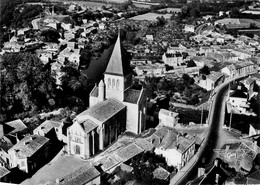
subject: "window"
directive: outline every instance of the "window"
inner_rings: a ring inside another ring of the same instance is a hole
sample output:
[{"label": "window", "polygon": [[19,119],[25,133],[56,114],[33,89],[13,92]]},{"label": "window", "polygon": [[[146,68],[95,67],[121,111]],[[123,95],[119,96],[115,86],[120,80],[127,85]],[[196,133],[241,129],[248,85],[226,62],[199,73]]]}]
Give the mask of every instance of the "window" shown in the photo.
[{"label": "window", "polygon": [[115,88],[115,80],[113,78],[112,83],[112,88]]},{"label": "window", "polygon": [[108,82],[108,88],[112,87],[111,86],[111,79],[109,77]]},{"label": "window", "polygon": [[116,88],[119,89],[119,78],[116,83]]}]

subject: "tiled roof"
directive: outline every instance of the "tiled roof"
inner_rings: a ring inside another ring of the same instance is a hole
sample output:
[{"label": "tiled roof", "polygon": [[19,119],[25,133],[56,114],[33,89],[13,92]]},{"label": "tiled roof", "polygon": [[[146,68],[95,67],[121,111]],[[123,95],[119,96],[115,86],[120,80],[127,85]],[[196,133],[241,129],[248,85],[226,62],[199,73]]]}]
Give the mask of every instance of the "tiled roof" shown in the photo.
[{"label": "tiled roof", "polygon": [[108,65],[106,69],[105,74],[111,74],[116,75],[123,76],[127,75],[130,71],[130,68],[126,66],[126,61],[127,63],[126,57],[124,52],[123,51],[122,53],[123,49],[121,45],[120,36],[119,34],[118,37],[111,55]]},{"label": "tiled roof", "polygon": [[139,98],[141,94],[141,90],[129,89],[125,91],[124,103],[125,102],[136,104],[137,103]]},{"label": "tiled roof", "polygon": [[61,185],[84,185],[91,181],[99,176],[100,176],[100,173],[95,167],[91,166],[87,166],[89,165],[82,167],[74,172],[63,178],[58,184]]},{"label": "tiled roof", "polygon": [[101,169],[105,172],[118,165],[121,163],[121,160],[117,157],[113,155],[108,155],[110,156],[107,156],[103,158],[96,162],[95,163],[94,165],[97,166],[101,166]]},{"label": "tiled roof", "polygon": [[148,141],[145,139],[138,138],[135,140],[135,144],[139,146],[141,148],[146,151],[150,151],[154,148],[153,144],[152,144]]},{"label": "tiled roof", "polygon": [[167,135],[167,134],[169,131],[169,129],[165,127],[163,127],[159,129],[154,132],[154,134],[160,138],[162,138]]},{"label": "tiled roof", "polygon": [[139,154],[143,152],[143,150],[135,144],[134,143],[127,145],[128,146],[122,148],[122,149],[116,151],[116,153],[119,157],[120,158],[122,159],[122,162],[128,161],[130,159]]},{"label": "tiled roof", "polygon": [[260,170],[257,170],[255,171],[249,175],[248,174],[247,180],[247,184],[260,184]]},{"label": "tiled roof", "polygon": [[154,170],[153,173],[154,178],[161,179],[161,180],[165,180],[169,177],[170,173],[166,170],[160,166]]},{"label": "tiled roof", "polygon": [[90,96],[94,97],[98,97],[98,94],[99,90],[98,86],[95,86],[92,91],[91,90]]},{"label": "tiled roof", "polygon": [[48,133],[51,129],[55,127],[59,127],[62,123],[62,122],[51,120],[47,120],[45,121],[34,130],[42,130],[45,132],[43,133]]},{"label": "tiled roof", "polygon": [[5,176],[10,173],[10,171],[4,167],[2,166],[0,166],[0,178],[4,177]]},{"label": "tiled roof", "polygon": [[86,134],[87,133],[88,133],[97,127],[98,127],[98,125],[92,121],[88,119],[81,124]]},{"label": "tiled roof", "polygon": [[125,104],[124,106],[122,103],[115,99],[108,99],[95,105],[91,107],[85,111],[76,116],[76,119],[77,117],[79,121],[82,117],[83,120],[85,116],[90,116],[98,120],[103,123],[104,122],[111,118],[114,115],[125,108]]},{"label": "tiled roof", "polygon": [[7,125],[12,127],[13,128],[15,129],[10,132],[11,133],[15,133],[23,130],[27,128],[25,124],[19,119],[5,123]]},{"label": "tiled roof", "polygon": [[19,158],[23,158],[30,157],[44,145],[49,141],[49,139],[45,137],[37,135],[30,135],[32,136],[27,136],[25,137],[20,141],[16,144],[10,149],[8,150],[15,150],[16,152],[16,156]]}]

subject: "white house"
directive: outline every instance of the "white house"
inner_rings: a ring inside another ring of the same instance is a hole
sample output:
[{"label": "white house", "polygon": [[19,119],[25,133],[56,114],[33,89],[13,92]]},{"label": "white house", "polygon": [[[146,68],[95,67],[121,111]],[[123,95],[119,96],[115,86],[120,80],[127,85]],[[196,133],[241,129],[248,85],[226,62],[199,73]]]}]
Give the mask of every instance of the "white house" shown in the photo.
[{"label": "white house", "polygon": [[183,62],[183,56],[179,53],[171,54],[173,53],[164,53],[162,57],[163,62],[168,65],[171,66],[180,66]]},{"label": "white house", "polygon": [[193,25],[185,25],[184,30],[186,32],[190,32],[194,33],[195,31],[195,26]]},{"label": "white house", "polygon": [[161,155],[166,159],[167,165],[171,166],[175,166],[179,170],[187,164],[187,163],[194,154],[195,152],[195,139],[189,135],[185,135],[183,136],[179,134],[177,134],[171,131],[169,131],[166,137],[163,138],[163,140],[160,145],[155,148],[155,152],[157,155]]},{"label": "white house", "polygon": [[172,128],[178,123],[178,113],[173,112],[165,109],[160,109],[159,114],[159,123],[160,125]]},{"label": "white house", "polygon": [[248,110],[250,108],[249,105],[247,94],[241,90],[234,90],[236,91],[231,91],[229,94],[229,96],[227,100],[230,104],[231,105],[231,109],[237,109],[240,113],[245,114]]}]

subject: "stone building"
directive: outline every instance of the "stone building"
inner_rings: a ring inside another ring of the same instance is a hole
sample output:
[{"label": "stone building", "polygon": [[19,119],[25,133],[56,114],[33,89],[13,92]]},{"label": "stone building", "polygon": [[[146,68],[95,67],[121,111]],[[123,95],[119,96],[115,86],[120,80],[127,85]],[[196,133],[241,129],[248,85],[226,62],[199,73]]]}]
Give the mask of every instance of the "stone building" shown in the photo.
[{"label": "stone building", "polygon": [[69,127],[67,131],[68,143],[68,154],[77,155],[86,159],[94,155],[99,151],[104,149],[117,139],[120,134],[126,130],[130,131],[136,134],[138,134],[145,130],[146,100],[144,89],[138,90],[133,88],[132,83],[132,74],[130,68],[127,64],[127,58],[121,46],[120,35],[119,35],[113,50],[112,54],[105,72],[104,77],[99,83],[99,85],[94,87],[90,94],[90,108],[76,116],[76,117],[73,121],[73,125]]}]

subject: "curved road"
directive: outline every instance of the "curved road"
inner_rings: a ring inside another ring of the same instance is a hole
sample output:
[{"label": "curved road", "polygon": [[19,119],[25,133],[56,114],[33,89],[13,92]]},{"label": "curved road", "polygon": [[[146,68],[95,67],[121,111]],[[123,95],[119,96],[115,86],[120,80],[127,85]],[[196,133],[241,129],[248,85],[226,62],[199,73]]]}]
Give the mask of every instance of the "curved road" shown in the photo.
[{"label": "curved road", "polygon": [[[209,128],[205,135],[205,139],[195,156],[191,158],[189,162],[170,180],[170,184],[172,185],[181,184],[179,185],[186,184],[190,180],[194,179],[196,177],[198,168],[206,164],[211,164],[215,158],[215,154],[213,150],[220,147],[220,138],[222,134],[225,114],[225,100],[227,93],[229,83],[235,80],[241,79],[249,74],[243,75],[230,79],[223,83],[219,86],[214,89],[210,100],[208,101],[212,101],[211,106],[209,113],[209,121],[208,119]],[[249,73],[252,74],[254,73]]]}]

